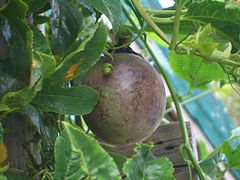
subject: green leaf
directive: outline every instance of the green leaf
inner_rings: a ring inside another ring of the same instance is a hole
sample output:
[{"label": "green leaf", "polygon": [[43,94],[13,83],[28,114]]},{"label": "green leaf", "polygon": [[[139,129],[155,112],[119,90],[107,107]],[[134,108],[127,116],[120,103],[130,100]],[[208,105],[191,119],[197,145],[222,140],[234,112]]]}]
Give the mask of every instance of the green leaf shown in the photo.
[{"label": "green leaf", "polygon": [[49,86],[37,95],[33,102],[34,105],[44,111],[51,112],[61,113],[71,115],[71,114],[82,115],[91,112],[97,101],[98,93],[93,89],[89,87],[85,86],[81,86],[69,88],[63,88],[56,86]]},{"label": "green leaf", "polygon": [[191,88],[199,88],[203,86],[212,81],[223,80],[221,79],[226,79],[226,75],[223,70],[219,64],[213,62],[211,63],[205,63],[203,59],[200,57],[192,55],[179,55],[173,52],[171,52],[170,57],[170,64],[172,68],[176,74],[177,75],[188,82]]},{"label": "green leaf", "polygon": [[7,172],[5,173],[4,173],[8,180],[25,180],[32,179],[26,175],[26,173],[11,172]]},{"label": "green leaf", "polygon": [[50,163],[54,162],[54,143],[59,134],[59,125],[57,121],[59,118],[59,114],[42,112],[38,110],[38,109],[31,105],[27,105],[21,112],[22,113],[26,116],[36,129],[37,131],[31,141],[31,146],[34,150],[34,152],[40,152],[41,154],[41,158],[42,166],[46,166]]},{"label": "green leaf", "polygon": [[[1,142],[0,143],[0,165],[4,163],[5,160],[6,162],[7,156],[7,150],[5,145],[3,141]],[[1,165],[0,167],[1,169]],[[1,174],[1,170],[0,172]]]},{"label": "green leaf", "polygon": [[1,103],[2,104],[9,108],[10,110],[7,111],[14,111],[22,108],[28,105],[32,100],[35,96],[38,90],[26,88],[25,88],[15,92],[10,92],[8,93],[2,98]]},{"label": "green leaf", "polygon": [[[51,55],[50,55],[36,51],[35,50],[33,54],[32,67],[32,81],[34,84],[37,78],[38,79],[40,77],[45,78],[49,78],[54,72],[56,67],[56,63],[55,58]],[[33,80],[34,78],[35,80]]]},{"label": "green leaf", "polygon": [[83,155],[81,151],[74,152],[72,149],[70,139],[66,131],[64,131],[60,133],[55,142],[54,152],[55,164],[55,170],[53,174],[54,179],[63,179],[67,180],[76,179],[83,179],[83,178],[88,175],[84,171],[81,166]]},{"label": "green leaf", "polygon": [[31,29],[33,33],[33,50],[35,51],[37,51],[47,54],[51,55],[49,43],[47,42],[46,38],[42,33],[37,27],[32,25],[31,28]]},{"label": "green leaf", "polygon": [[116,165],[113,160],[103,148],[98,144],[96,140],[89,136],[84,133],[81,129],[66,122],[64,122],[65,130],[70,140],[71,144],[71,148],[72,150],[80,155],[82,152],[81,160],[81,164],[82,170],[83,168],[87,175],[88,180],[89,179],[97,179],[101,180],[110,179],[120,179],[120,175]]},{"label": "green leaf", "polygon": [[[25,16],[27,12],[28,8],[27,4],[22,1],[24,0],[11,0],[8,5],[8,7],[4,9],[1,13],[8,18],[16,22],[18,21],[18,19],[22,19],[26,17]],[[13,14],[11,10],[13,10],[13,9],[15,10]],[[17,19],[13,19],[16,18],[17,18]]]},{"label": "green leaf", "polygon": [[5,112],[10,110],[10,108],[5,104],[0,104],[0,113],[1,111]]},{"label": "green leaf", "polygon": [[9,165],[4,165],[0,167],[0,173],[2,173],[7,172],[7,171],[9,167]]},{"label": "green leaf", "polygon": [[0,71],[0,98],[8,92],[13,91],[15,91],[19,89],[20,85],[19,81],[15,78],[11,77],[9,74],[5,73],[4,73]]},{"label": "green leaf", "polygon": [[123,169],[124,164],[127,160],[127,157],[126,157],[122,155],[110,152],[109,154],[113,159],[118,168],[121,173],[122,171],[122,167]]},{"label": "green leaf", "polygon": [[5,8],[7,7],[10,1],[11,0],[3,0],[1,1],[0,2],[0,12]]},{"label": "green leaf", "polygon": [[50,21],[50,17],[46,16],[38,15],[34,15],[33,17],[33,21],[35,25],[44,24],[45,23],[49,23]]},{"label": "green leaf", "polygon": [[150,151],[153,146],[153,145],[142,144],[138,144],[135,148],[134,150],[136,153],[132,158],[127,160],[127,161],[124,165],[123,171],[127,177],[126,176],[126,180],[139,179],[145,180],[152,179],[163,179],[170,180],[174,179],[173,175],[173,171],[174,171],[172,163],[166,158],[157,158],[152,155]]},{"label": "green leaf", "polygon": [[54,143],[59,134],[58,127],[58,123],[57,121],[60,115],[53,113],[40,112],[35,109],[32,114],[30,112],[29,114],[32,122],[33,122],[35,118],[38,122],[39,120],[40,129],[40,133],[41,150],[42,160],[43,164],[47,165],[49,162],[53,162],[54,160]]},{"label": "green leaf", "polygon": [[225,6],[225,9],[236,10],[240,10],[240,6],[239,2],[234,0],[230,0],[230,2],[229,0]]},{"label": "green leaf", "polygon": [[199,154],[199,158],[200,160],[205,159],[210,155],[210,152],[208,148],[207,147],[207,146],[203,140],[197,140],[197,145]]},{"label": "green leaf", "polygon": [[23,0],[28,6],[30,12],[34,12],[39,10],[45,6],[49,1],[50,0],[40,0],[42,1],[36,0]]},{"label": "green leaf", "polygon": [[5,94],[2,98],[0,102],[0,111],[5,111],[5,114],[21,109],[28,105],[34,98],[38,92],[42,89],[42,79],[40,78],[31,88],[27,87],[14,92],[9,92]]},{"label": "green leaf", "polygon": [[195,23],[199,23],[202,25],[206,25],[210,23],[217,31],[219,33],[225,38],[232,42],[233,46],[235,46],[238,50],[240,47],[240,40],[239,36],[240,22],[240,9],[225,9],[226,3],[222,2],[214,1],[203,1],[199,3],[194,3],[190,6],[186,15],[183,19],[185,21],[189,21]]},{"label": "green leaf", "polygon": [[159,158],[157,159],[153,159],[146,162],[144,166],[144,175],[143,179],[147,180],[152,179],[159,179],[170,180],[174,179],[173,174],[173,165],[171,161],[167,158]]},{"label": "green leaf", "polygon": [[233,148],[229,141],[226,141],[221,145],[220,150],[221,152],[226,155],[228,162],[228,167],[233,168],[240,168],[240,143],[235,150],[234,148]]},{"label": "green leaf", "polygon": [[1,172],[0,175],[0,180],[7,180],[7,179]]},{"label": "green leaf", "polygon": [[49,78],[53,73],[56,67],[56,62],[55,58],[51,55],[50,55],[36,51],[34,53],[33,65],[32,63],[33,67],[34,65],[33,69],[34,73],[40,74],[43,78]]},{"label": "green leaf", "polygon": [[42,33],[37,27],[33,26],[31,26],[31,28],[33,32],[33,55],[32,64],[31,77],[30,86],[31,86],[36,83],[37,80],[41,77],[44,79],[48,78],[54,73],[56,66],[56,62],[55,58],[51,54],[49,45],[46,39]]},{"label": "green leaf", "polygon": [[102,23],[100,23],[97,30],[92,38],[86,45],[84,51],[77,51],[67,56],[63,62],[54,74],[53,77],[54,80],[51,81],[56,82],[68,81],[73,79],[78,76],[83,76],[99,59],[104,49],[107,39],[107,31],[105,25]]},{"label": "green leaf", "polygon": [[11,0],[6,8],[1,12],[0,17],[0,27],[3,34],[8,43],[10,50],[9,54],[4,60],[0,62],[0,70],[7,73],[12,75],[14,77],[20,77],[24,73],[29,70],[31,64],[32,54],[32,33],[29,27],[26,23],[25,18],[27,11],[27,5],[20,0]]},{"label": "green leaf", "polygon": [[122,11],[121,2],[118,0],[88,0],[91,5],[98,11],[105,15],[111,21],[113,28],[113,32],[116,33],[117,33],[118,30],[121,23],[121,15]]},{"label": "green leaf", "polygon": [[92,17],[86,17],[83,19],[83,23],[82,28],[77,39],[73,44],[71,48],[70,48],[67,53],[69,57],[70,56],[78,51],[83,51],[87,43],[92,39],[95,34],[96,31],[98,27],[98,25]]},{"label": "green leaf", "polygon": [[51,21],[52,27],[51,25],[52,31],[52,48],[53,54],[63,56],[69,50],[76,39],[81,29],[83,16],[81,12],[72,1],[66,0],[53,0],[52,3],[52,12]]}]

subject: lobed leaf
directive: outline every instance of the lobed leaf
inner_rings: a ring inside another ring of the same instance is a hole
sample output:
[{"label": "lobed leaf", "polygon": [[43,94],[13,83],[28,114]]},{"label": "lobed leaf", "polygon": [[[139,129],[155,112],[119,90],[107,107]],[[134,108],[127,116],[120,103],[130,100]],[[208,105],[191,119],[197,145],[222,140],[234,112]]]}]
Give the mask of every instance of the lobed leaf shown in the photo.
[{"label": "lobed leaf", "polygon": [[138,144],[136,148],[133,150],[137,153],[130,159],[129,158],[125,164],[124,163],[123,171],[127,177],[126,178],[127,180],[138,179],[146,180],[151,179],[163,179],[170,180],[174,179],[173,174],[174,169],[173,168],[173,164],[166,158],[157,158],[152,155],[150,151],[153,146],[153,145],[142,144]]},{"label": "lobed leaf", "polygon": [[202,25],[206,25],[210,23],[221,35],[230,41],[231,41],[232,45],[238,49],[240,48],[240,41],[239,37],[240,31],[239,33],[240,25],[240,9],[230,9],[226,8],[226,3],[222,2],[214,1],[203,1],[199,3],[194,3],[190,6],[186,15],[183,19],[185,21],[190,21],[194,23],[199,23]]},{"label": "lobed leaf", "polygon": [[203,59],[200,57],[193,55],[179,55],[174,52],[170,52],[170,64],[175,73],[181,78],[187,81],[189,84],[191,88],[200,88],[212,81],[223,80],[221,79],[226,79],[227,77],[222,68],[220,65],[214,62],[209,63],[205,63]]}]

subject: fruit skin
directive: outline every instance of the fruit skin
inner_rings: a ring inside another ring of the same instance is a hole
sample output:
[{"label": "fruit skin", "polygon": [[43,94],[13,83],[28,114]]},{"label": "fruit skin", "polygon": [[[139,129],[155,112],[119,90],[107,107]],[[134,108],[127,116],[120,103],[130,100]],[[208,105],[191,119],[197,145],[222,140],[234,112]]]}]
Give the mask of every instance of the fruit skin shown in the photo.
[{"label": "fruit skin", "polygon": [[99,62],[90,69],[85,78],[85,84],[86,84],[96,89],[100,94],[97,104],[92,112],[85,117],[86,123],[96,136],[105,143],[113,145],[125,145],[132,144],[144,140],[152,134],[160,124],[162,116],[163,116],[166,104],[166,98],[164,86],[160,75],[152,66],[139,56],[133,54],[123,53],[118,53],[113,55],[114,60],[112,72],[111,76],[104,76],[102,69],[103,64],[106,58],[101,59]]}]

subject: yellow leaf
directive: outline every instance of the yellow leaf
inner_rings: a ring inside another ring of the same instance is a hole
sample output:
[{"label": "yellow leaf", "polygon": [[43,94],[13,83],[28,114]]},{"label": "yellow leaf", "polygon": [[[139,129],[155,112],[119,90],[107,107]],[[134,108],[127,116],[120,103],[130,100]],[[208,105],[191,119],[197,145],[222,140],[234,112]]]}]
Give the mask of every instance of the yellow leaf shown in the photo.
[{"label": "yellow leaf", "polygon": [[4,143],[2,143],[4,142],[0,143],[0,164],[4,162],[7,158],[7,150]]}]

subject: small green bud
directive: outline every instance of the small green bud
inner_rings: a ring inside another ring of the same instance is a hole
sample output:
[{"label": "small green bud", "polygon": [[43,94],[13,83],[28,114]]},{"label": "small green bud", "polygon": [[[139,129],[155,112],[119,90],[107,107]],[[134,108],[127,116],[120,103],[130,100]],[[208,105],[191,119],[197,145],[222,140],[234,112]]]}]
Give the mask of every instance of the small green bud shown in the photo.
[{"label": "small green bud", "polygon": [[103,73],[106,77],[107,76],[111,75],[113,66],[111,65],[113,64],[108,63],[104,63],[103,66]]}]

